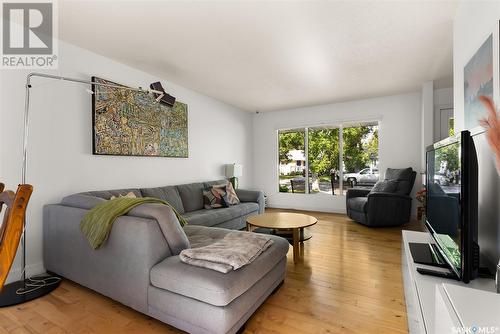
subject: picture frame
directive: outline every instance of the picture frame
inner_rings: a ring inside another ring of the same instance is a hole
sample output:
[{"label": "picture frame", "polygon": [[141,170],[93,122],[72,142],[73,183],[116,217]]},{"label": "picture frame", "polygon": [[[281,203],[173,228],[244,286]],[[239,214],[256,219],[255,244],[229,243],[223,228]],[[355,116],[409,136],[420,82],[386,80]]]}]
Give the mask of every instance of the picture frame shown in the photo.
[{"label": "picture frame", "polygon": [[[189,158],[188,133],[188,105],[177,100],[172,108],[157,102],[154,97],[145,92],[140,92],[93,84],[92,89],[92,144],[92,154],[97,155],[166,157]],[[93,76],[91,81],[122,86],[122,85],[108,80]]]}]

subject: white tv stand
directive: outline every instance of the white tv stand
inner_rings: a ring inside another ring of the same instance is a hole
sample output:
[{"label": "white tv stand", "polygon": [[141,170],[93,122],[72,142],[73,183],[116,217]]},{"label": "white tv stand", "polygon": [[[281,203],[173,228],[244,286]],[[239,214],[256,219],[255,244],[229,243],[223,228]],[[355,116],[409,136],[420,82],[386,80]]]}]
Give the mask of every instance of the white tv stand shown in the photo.
[{"label": "white tv stand", "polygon": [[[426,268],[434,270],[442,270],[439,268],[431,267],[414,263],[409,248],[409,242],[424,243],[431,243],[433,238],[426,232],[406,231],[402,232],[402,269],[409,330],[410,334],[473,333],[500,334],[500,294],[496,294],[494,280],[480,278],[473,280],[468,284],[458,281],[421,274],[416,271],[418,267]],[[475,326],[477,331],[472,331]]]}]

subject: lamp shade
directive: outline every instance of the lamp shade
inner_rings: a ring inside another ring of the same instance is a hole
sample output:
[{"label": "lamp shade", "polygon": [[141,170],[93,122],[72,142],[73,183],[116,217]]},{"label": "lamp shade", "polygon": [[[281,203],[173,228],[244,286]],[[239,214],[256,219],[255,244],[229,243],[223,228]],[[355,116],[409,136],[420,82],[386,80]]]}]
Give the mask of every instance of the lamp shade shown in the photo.
[{"label": "lamp shade", "polygon": [[225,174],[227,178],[238,177],[242,176],[242,170],[243,166],[240,164],[227,164],[225,167]]}]

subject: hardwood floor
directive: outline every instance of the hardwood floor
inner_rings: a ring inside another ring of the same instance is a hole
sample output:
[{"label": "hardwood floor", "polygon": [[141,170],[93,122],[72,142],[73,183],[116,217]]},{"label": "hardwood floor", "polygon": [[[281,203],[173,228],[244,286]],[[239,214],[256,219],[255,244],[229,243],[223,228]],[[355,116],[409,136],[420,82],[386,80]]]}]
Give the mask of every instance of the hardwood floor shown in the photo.
[{"label": "hardwood floor", "polygon": [[[291,246],[288,254],[287,275],[283,286],[262,305],[247,323],[245,333],[407,333],[407,323],[400,265],[401,255],[401,229],[421,230],[417,223],[409,223],[400,228],[368,228],[353,222],[344,215],[315,212],[307,212],[319,218],[318,224],[310,228],[314,238],[304,243],[302,260],[298,264],[293,263]],[[70,281],[63,281],[60,287],[49,295],[22,305],[0,309],[0,333],[181,333],[179,331]]]}]

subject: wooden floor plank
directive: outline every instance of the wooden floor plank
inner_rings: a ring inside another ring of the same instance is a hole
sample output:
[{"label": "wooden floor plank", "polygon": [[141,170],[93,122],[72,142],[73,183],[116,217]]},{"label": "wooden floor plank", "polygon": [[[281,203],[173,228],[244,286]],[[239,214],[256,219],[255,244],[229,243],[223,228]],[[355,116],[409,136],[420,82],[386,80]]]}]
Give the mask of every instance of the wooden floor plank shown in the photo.
[{"label": "wooden floor plank", "polygon": [[[369,228],[356,223],[341,214],[313,212],[302,212],[318,217],[318,224],[310,228],[313,238],[305,242],[301,252],[302,259],[294,265],[291,247],[288,254],[286,280],[282,287],[261,306],[246,324],[245,333],[407,333],[407,322],[401,272],[401,229],[422,230],[416,222],[393,228]],[[47,296],[25,304],[0,309],[0,334],[48,333],[52,334],[67,333],[89,334],[108,333],[180,333],[182,332],[70,281],[64,280],[60,287]],[[294,211],[269,209],[269,211]]]}]

